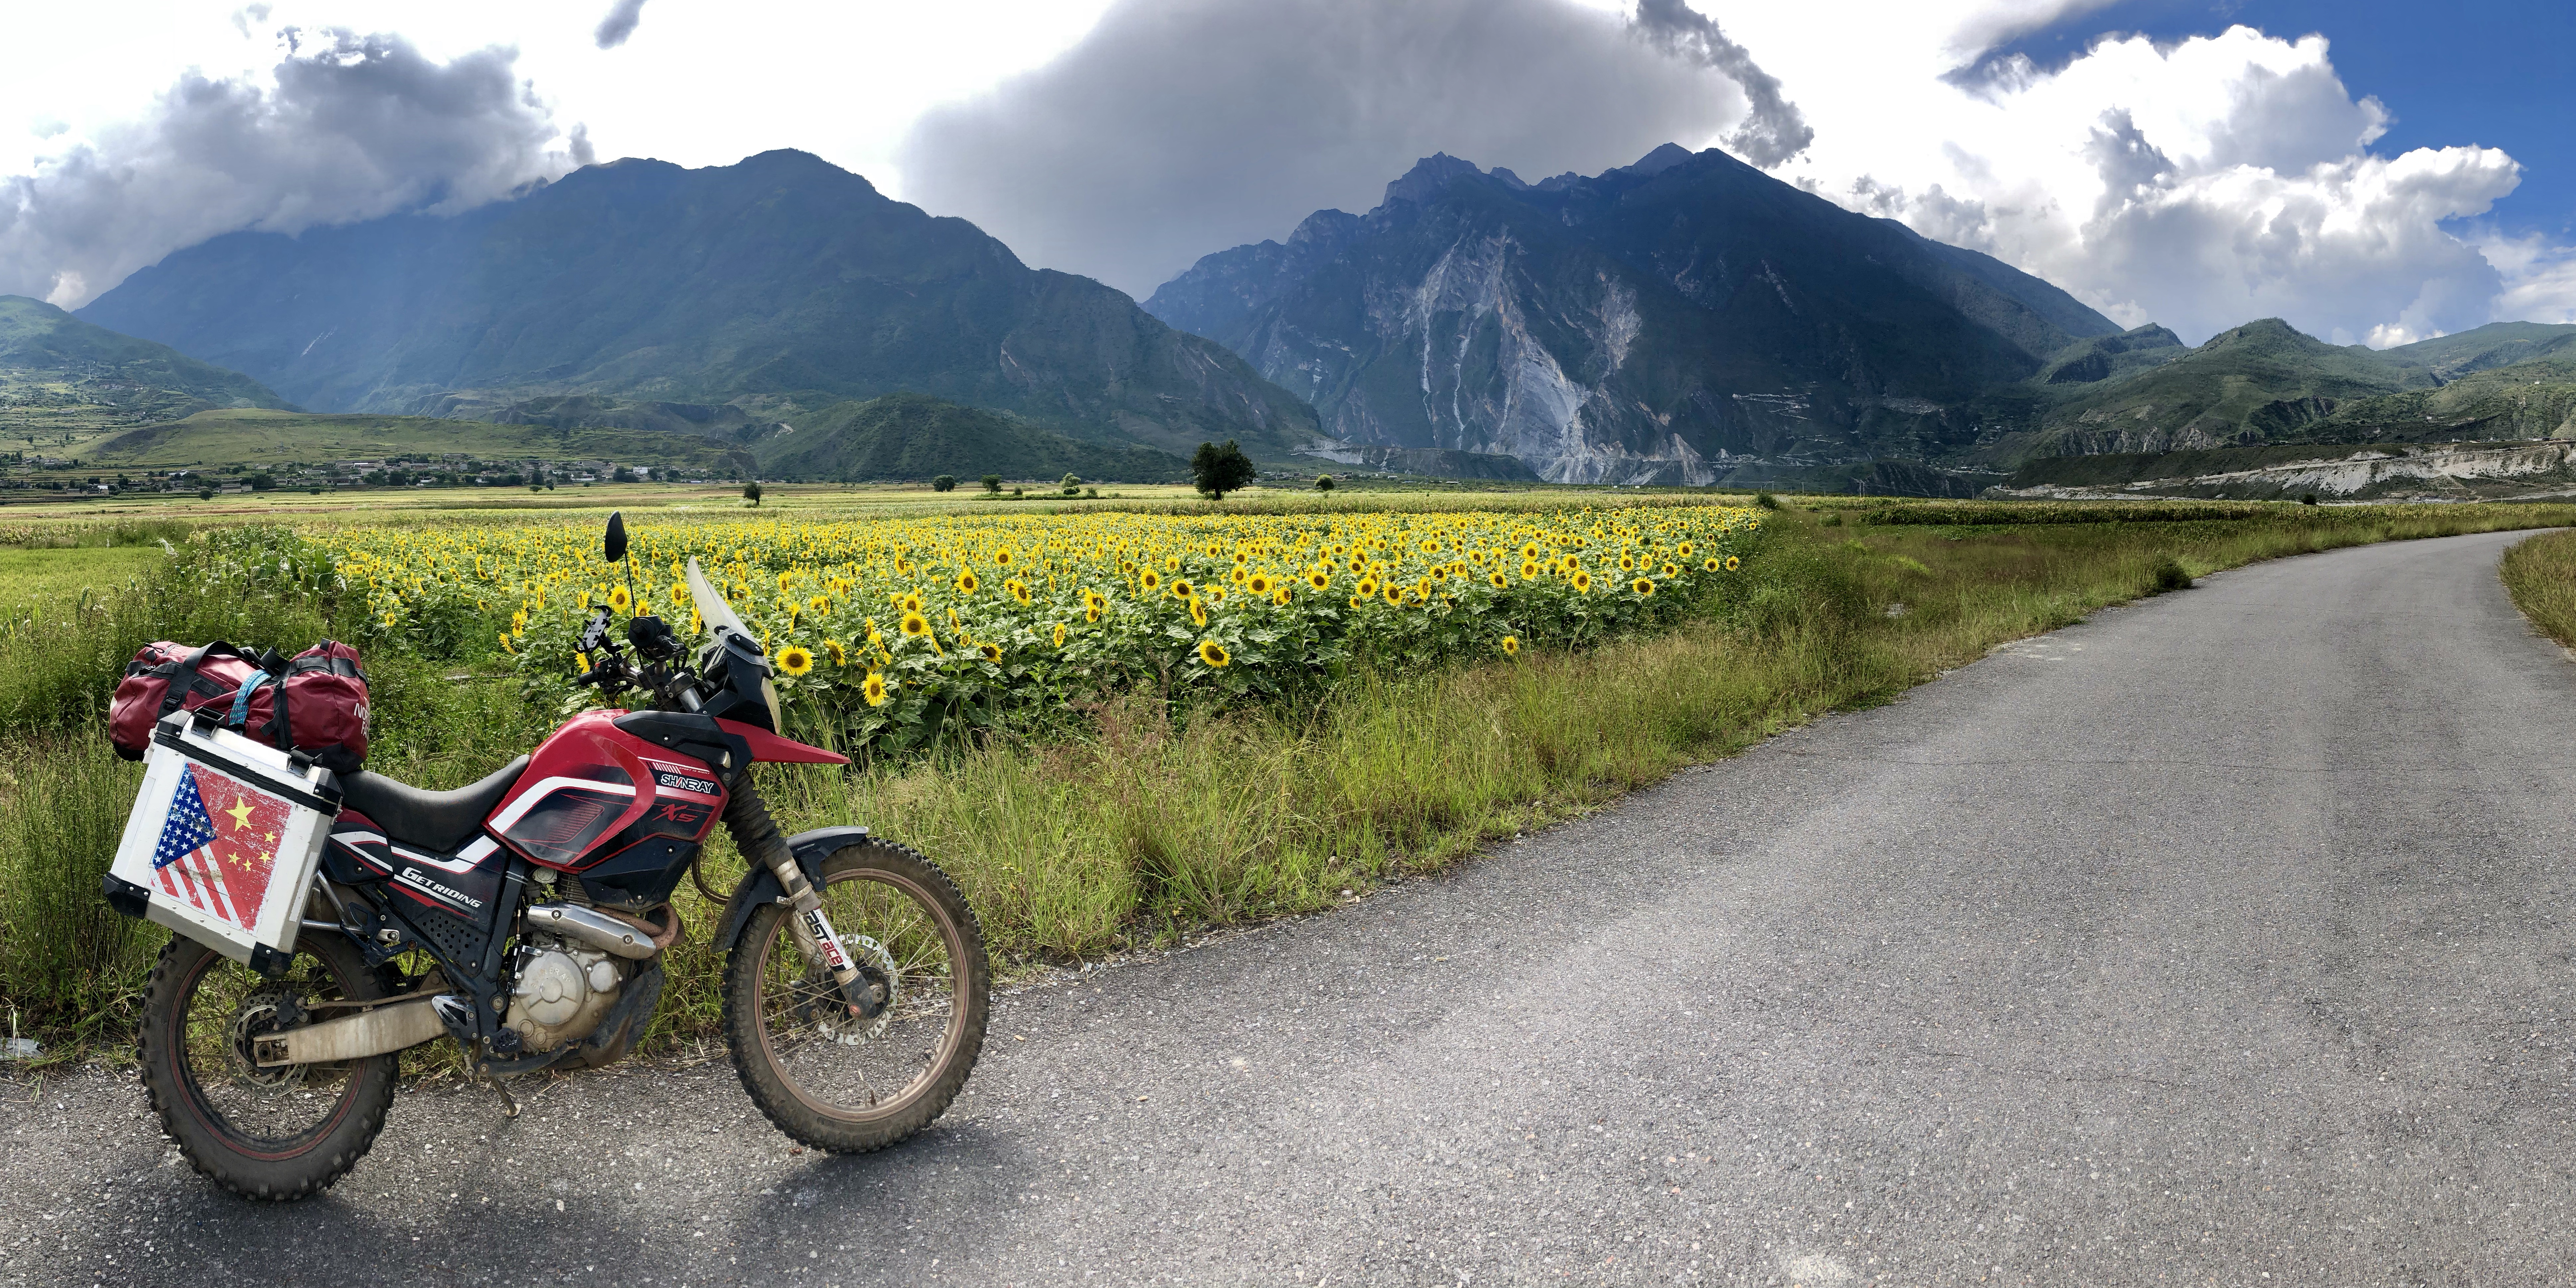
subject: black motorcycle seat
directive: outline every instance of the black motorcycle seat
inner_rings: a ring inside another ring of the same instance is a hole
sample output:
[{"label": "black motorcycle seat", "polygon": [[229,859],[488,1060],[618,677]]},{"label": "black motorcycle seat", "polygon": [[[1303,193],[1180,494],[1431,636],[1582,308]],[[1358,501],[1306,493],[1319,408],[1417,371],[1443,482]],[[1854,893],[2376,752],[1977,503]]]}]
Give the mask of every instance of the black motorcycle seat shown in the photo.
[{"label": "black motorcycle seat", "polygon": [[523,754],[493,774],[466,787],[444,792],[421,789],[364,769],[338,778],[344,808],[362,814],[383,829],[389,839],[436,854],[452,854],[473,838],[482,824],[529,766],[530,758]]}]

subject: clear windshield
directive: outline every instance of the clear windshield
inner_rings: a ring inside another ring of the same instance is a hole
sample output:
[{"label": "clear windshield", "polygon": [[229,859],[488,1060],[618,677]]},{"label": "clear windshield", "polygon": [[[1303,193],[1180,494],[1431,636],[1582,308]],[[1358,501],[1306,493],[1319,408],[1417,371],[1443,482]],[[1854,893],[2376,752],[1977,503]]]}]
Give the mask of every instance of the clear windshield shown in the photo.
[{"label": "clear windshield", "polygon": [[[759,637],[746,626],[701,570],[693,556],[687,564],[686,579],[697,613],[713,643],[710,650],[721,647],[724,635],[729,632],[745,641],[755,656],[765,655]],[[769,712],[772,730],[784,729],[784,723],[779,700],[764,658],[760,690]],[[708,666],[708,658],[702,654],[699,665]]]},{"label": "clear windshield", "polygon": [[698,614],[708,635],[719,636],[728,630],[757,645],[757,636],[744,625],[724,598],[704,575],[696,559],[692,556],[686,568],[686,582]]}]

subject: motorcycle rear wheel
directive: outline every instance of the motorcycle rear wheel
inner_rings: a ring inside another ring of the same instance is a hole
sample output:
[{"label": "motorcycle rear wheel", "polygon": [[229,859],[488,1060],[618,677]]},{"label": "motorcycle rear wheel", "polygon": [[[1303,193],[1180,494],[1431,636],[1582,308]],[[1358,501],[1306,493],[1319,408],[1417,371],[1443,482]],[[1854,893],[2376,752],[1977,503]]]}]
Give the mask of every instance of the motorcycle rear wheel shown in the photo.
[{"label": "motorcycle rear wheel", "polygon": [[874,839],[844,847],[823,861],[820,894],[835,933],[854,960],[891,968],[895,995],[875,1021],[852,1018],[830,977],[804,961],[783,907],[773,902],[754,910],[728,959],[723,982],[724,1024],[736,1071],[752,1100],[781,1131],[808,1147],[839,1153],[871,1152],[906,1140],[938,1117],[961,1090],[981,1050],[989,1007],[989,967],[978,922],[962,895],[934,863],[906,847]]},{"label": "motorcycle rear wheel", "polygon": [[[331,1185],[365,1155],[381,1130],[394,1095],[398,1055],[386,1054],[345,1062],[262,1069],[249,1062],[249,1039],[292,1023],[304,1003],[385,998],[385,984],[343,937],[319,932],[303,938],[284,979],[271,981],[192,939],[174,935],[165,945],[147,988],[138,1047],[143,1079],[154,1110],[195,1171],[245,1197],[278,1201],[302,1198]],[[304,1014],[307,1020],[348,1013],[328,1008]]]}]

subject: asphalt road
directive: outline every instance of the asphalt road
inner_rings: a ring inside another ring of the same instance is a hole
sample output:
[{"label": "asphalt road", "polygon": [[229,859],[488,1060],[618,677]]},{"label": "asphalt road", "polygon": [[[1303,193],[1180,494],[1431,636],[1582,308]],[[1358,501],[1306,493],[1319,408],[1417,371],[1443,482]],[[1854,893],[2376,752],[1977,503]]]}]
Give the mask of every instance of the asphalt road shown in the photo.
[{"label": "asphalt road", "polygon": [[2568,1182],[2576,1168],[2576,938],[2566,919],[2576,875],[2576,667],[2524,625],[2492,576],[2503,534],[2363,548],[2245,569],[2002,651],[1876,711],[1832,718],[1471,864],[1326,914],[1008,997],[971,1094],[938,1128],[895,1152],[853,1159],[791,1154],[719,1064],[565,1079],[507,1123],[488,1092],[406,1095],[375,1152],[329,1196],[291,1208],[243,1204],[198,1182],[159,1137],[132,1082],[99,1072],[0,1087],[0,1284],[1487,1284],[1491,1283],[2468,1285],[2576,1282]]}]

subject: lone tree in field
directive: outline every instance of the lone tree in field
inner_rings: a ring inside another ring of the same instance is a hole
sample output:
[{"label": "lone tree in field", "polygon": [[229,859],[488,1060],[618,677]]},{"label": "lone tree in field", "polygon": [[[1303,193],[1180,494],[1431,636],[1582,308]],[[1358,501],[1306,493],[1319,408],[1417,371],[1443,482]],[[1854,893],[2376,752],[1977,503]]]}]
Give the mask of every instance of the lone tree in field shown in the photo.
[{"label": "lone tree in field", "polygon": [[1330,492],[1335,486],[1335,480],[1328,474],[1318,475],[1314,485],[1317,491]]},{"label": "lone tree in field", "polygon": [[931,485],[935,492],[944,493],[952,491],[956,487],[958,480],[954,475],[942,474],[937,476],[932,480]]},{"label": "lone tree in field", "polygon": [[1198,448],[1192,460],[1192,470],[1197,490],[1220,502],[1225,493],[1238,490],[1252,482],[1257,469],[1232,438],[1221,446],[1204,442]]},{"label": "lone tree in field", "polygon": [[742,492],[743,497],[755,508],[760,505],[763,494],[763,489],[758,481],[746,482]]},{"label": "lone tree in field", "polygon": [[1076,474],[1069,472],[1061,479],[1061,491],[1064,496],[1071,497],[1078,495],[1083,484],[1081,479]]},{"label": "lone tree in field", "polygon": [[1002,480],[999,474],[988,474],[982,477],[981,481],[988,494],[999,494],[1002,487]]}]

